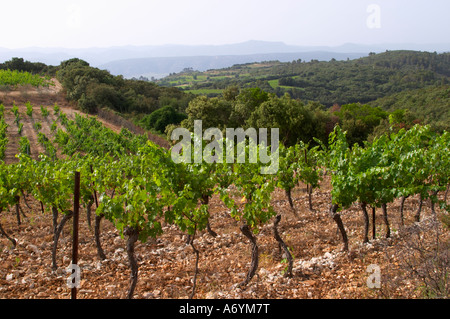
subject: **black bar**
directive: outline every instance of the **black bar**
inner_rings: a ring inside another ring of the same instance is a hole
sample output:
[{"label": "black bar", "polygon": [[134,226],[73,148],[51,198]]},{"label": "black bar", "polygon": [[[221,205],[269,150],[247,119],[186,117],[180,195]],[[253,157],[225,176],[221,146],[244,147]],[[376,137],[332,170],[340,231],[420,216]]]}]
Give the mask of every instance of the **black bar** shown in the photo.
[{"label": "black bar", "polygon": [[[78,256],[79,234],[79,213],[80,191],[80,172],[75,172],[75,178],[74,199],[74,203],[73,226],[73,238],[72,261],[72,265],[78,265]],[[77,288],[73,287],[71,291],[71,299],[77,299]]]}]

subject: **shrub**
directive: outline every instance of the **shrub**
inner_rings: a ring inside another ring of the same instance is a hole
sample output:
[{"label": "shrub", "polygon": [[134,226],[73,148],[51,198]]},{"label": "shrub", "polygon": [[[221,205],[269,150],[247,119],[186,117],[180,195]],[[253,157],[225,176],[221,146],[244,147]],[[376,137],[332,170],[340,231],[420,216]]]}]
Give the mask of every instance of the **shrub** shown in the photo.
[{"label": "shrub", "polygon": [[140,124],[144,126],[147,129],[154,129],[159,132],[164,133],[167,126],[171,124],[179,124],[188,117],[186,115],[178,112],[171,106],[166,106],[148,115],[143,118]]}]

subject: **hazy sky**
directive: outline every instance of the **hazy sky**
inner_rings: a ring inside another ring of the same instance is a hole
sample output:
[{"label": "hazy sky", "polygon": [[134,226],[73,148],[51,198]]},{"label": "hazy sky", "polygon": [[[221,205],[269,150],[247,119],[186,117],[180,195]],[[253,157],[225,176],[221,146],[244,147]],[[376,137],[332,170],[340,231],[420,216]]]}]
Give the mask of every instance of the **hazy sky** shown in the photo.
[{"label": "hazy sky", "polygon": [[34,46],[79,48],[127,45],[195,44],[227,44],[255,40],[280,41],[294,45],[320,45],[333,46],[349,43],[371,44],[400,42],[405,43],[450,43],[450,0],[281,0],[79,0],[20,0],[8,1],[2,0],[0,6],[0,47],[19,48]]}]

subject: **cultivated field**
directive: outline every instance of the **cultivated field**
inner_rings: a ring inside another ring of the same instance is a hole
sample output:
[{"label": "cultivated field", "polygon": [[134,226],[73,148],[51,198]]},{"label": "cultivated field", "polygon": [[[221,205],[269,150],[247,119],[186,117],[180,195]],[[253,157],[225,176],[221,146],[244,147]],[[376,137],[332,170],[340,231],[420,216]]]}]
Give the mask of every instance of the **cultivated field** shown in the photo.
[{"label": "cultivated field", "polygon": [[[414,222],[414,215],[419,205],[418,197],[407,198],[405,205],[405,227],[399,225],[399,199],[388,205],[392,236],[388,239],[384,238],[385,230],[381,209],[376,214],[376,238],[363,245],[364,222],[360,207],[355,205],[341,214],[350,242],[349,252],[342,252],[342,242],[335,223],[329,214],[330,202],[330,179],[327,175],[320,188],[312,193],[314,211],[310,211],[305,185],[301,184],[292,191],[296,215],[291,210],[284,191],[276,190],[272,197],[272,205],[282,216],[279,230],[294,258],[293,277],[285,277],[286,261],[273,235],[273,223],[266,224],[257,235],[260,259],[257,274],[245,288],[239,285],[245,278],[250,262],[251,252],[248,240],[239,230],[240,224],[230,217],[229,212],[217,195],[213,196],[209,206],[211,227],[219,236],[213,237],[205,231],[196,236],[196,247],[200,251],[199,268],[195,298],[227,299],[232,298],[267,299],[290,298],[320,299],[337,298],[411,298],[434,297],[437,291],[448,291],[448,282],[440,282],[441,271],[448,271],[450,245],[449,232],[440,221],[441,214],[438,209],[437,220],[431,213],[429,201],[424,202],[421,223]],[[65,270],[71,262],[71,223],[66,225],[57,250],[58,269],[52,270],[51,254],[53,243],[52,212],[42,213],[40,203],[26,193],[26,201],[21,200],[21,224],[17,220],[15,206],[1,213],[0,217],[4,230],[18,242],[15,250],[7,238],[0,236],[0,298],[34,299],[39,298],[70,299],[70,290],[66,285],[68,275]],[[168,298],[188,298],[192,291],[195,261],[195,255],[191,246],[186,243],[186,235],[173,225],[163,224],[164,234],[157,239],[136,245],[135,252],[139,265],[139,277],[134,297],[147,299]],[[101,239],[107,260],[100,260],[97,255],[93,227],[89,227],[85,208],[82,207],[80,223],[80,247],[81,287],[77,297],[87,299],[112,298],[126,298],[130,274],[125,242],[113,224],[106,220],[102,222]],[[16,91],[0,91],[0,100],[4,103],[9,140],[5,162],[14,164],[20,137],[11,111],[13,104],[18,105],[21,121],[24,125],[22,135],[30,139],[32,158],[45,151],[39,143],[35,123],[42,123],[41,131],[49,137],[53,137],[51,127],[56,118],[52,110],[55,102],[70,119],[75,117],[76,109],[64,99],[60,86],[57,82],[53,88],[21,88]],[[370,288],[371,273],[367,271],[371,265],[379,265],[381,272],[381,288]],[[34,106],[32,118],[27,115],[25,104],[29,101]],[[48,118],[42,115],[39,105],[47,107],[50,112]],[[104,121],[104,125],[118,132],[122,128]]]}]

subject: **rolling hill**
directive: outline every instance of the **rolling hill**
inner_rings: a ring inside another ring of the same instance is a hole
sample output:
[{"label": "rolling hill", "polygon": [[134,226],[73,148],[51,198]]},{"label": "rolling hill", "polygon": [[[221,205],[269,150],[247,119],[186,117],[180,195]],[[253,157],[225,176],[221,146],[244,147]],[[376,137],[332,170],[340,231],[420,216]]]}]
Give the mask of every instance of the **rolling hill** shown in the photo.
[{"label": "rolling hill", "polygon": [[258,87],[268,92],[275,93],[279,96],[289,93],[293,98],[298,98],[304,101],[317,101],[329,108],[332,104],[365,103],[387,96],[405,91],[424,88],[429,86],[444,85],[450,83],[450,53],[435,53],[412,51],[389,51],[378,54],[373,53],[366,57],[352,60],[340,61],[336,60],[326,61],[313,60],[309,62],[298,60],[284,63],[280,62],[251,63],[238,65],[228,68],[203,72],[193,72],[174,74],[156,82],[163,86],[174,86],[190,92],[201,93],[213,96],[218,94],[218,90],[222,90],[230,86],[237,86],[241,88]]}]

